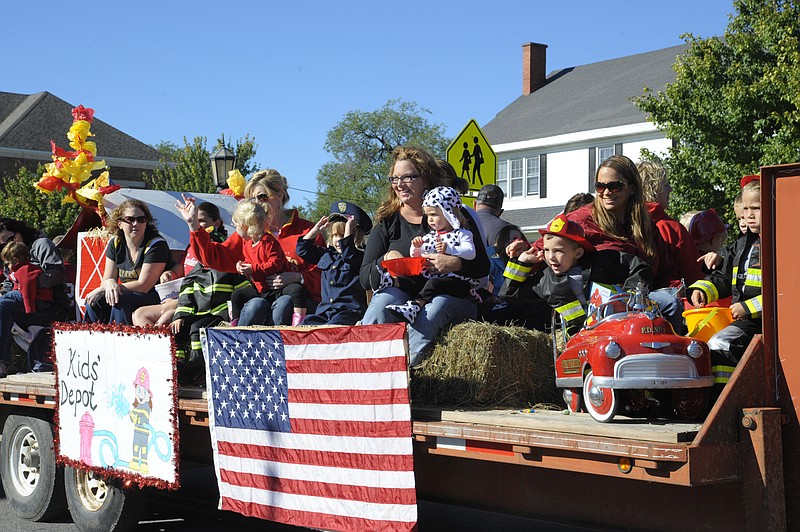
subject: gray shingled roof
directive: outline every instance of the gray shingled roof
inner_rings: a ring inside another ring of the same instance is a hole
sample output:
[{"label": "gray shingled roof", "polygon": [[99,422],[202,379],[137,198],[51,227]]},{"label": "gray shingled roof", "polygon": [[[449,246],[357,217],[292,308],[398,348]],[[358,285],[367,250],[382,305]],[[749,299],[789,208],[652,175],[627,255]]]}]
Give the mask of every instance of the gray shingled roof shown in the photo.
[{"label": "gray shingled roof", "polygon": [[544,86],[531,94],[521,96],[501,111],[482,129],[490,143],[494,145],[529,140],[570,133],[644,122],[647,116],[632,105],[631,98],[641,95],[645,86],[655,91],[664,89],[666,84],[675,80],[675,73],[672,67],[676,57],[689,47],[685,44],[659,50],[565,69],[550,73]]},{"label": "gray shingled roof", "polygon": [[563,206],[546,206],[548,207],[531,208],[527,209],[509,210],[503,212],[502,217],[505,220],[523,229],[532,228],[536,229],[546,227],[549,222],[557,215],[563,212]]},{"label": "gray shingled roof", "polygon": [[[28,95],[0,92],[0,147],[51,152],[50,141],[54,140],[59,147],[69,149],[66,135],[73,121],[71,109],[77,106],[69,103],[47,92]],[[149,161],[158,161],[160,156],[157,150],[95,117],[91,129],[95,136],[92,140],[97,142],[99,158],[111,157]]]}]

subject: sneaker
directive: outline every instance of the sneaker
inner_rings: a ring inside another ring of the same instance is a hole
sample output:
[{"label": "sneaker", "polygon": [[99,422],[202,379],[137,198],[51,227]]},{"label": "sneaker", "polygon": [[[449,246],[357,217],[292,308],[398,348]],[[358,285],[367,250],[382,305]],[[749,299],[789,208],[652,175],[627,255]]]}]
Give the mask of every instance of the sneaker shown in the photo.
[{"label": "sneaker", "polygon": [[386,306],[387,310],[400,317],[408,323],[413,324],[415,321],[421,309],[420,305],[416,301],[410,300],[404,304],[391,304]]},{"label": "sneaker", "polygon": [[292,326],[296,326],[301,325],[306,315],[302,314],[294,313],[292,315]]}]

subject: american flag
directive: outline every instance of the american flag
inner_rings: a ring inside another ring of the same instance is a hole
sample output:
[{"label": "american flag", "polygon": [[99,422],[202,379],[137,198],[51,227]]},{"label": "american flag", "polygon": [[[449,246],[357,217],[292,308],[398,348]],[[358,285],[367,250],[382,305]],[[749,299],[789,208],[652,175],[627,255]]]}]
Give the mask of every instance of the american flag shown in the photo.
[{"label": "american flag", "polygon": [[352,327],[311,328],[307,330],[269,329],[206,329],[207,382],[211,434],[220,495],[220,508],[272,521],[327,530],[412,530],[417,520],[407,368],[403,323]]}]

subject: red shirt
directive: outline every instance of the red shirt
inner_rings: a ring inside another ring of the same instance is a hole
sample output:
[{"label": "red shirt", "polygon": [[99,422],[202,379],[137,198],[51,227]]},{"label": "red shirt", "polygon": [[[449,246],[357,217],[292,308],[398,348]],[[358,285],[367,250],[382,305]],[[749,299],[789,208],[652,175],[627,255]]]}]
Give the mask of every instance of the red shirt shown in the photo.
[{"label": "red shirt", "polygon": [[649,213],[659,232],[662,239],[666,245],[667,253],[671,256],[675,266],[672,279],[666,279],[672,284],[678,284],[682,278],[688,286],[705,276],[702,271],[702,266],[697,261],[701,254],[686,228],[679,222],[669,217],[659,203],[646,203]]},{"label": "red shirt", "polygon": [[[310,297],[315,301],[320,302],[321,272],[314,264],[307,263],[296,254],[297,240],[307,233],[315,224],[299,217],[296,209],[291,212],[289,220],[280,230],[276,238],[282,249],[289,266],[285,271],[298,271],[302,273],[304,278],[303,286]],[[199,233],[202,229],[190,233],[190,245],[195,251],[199,260],[207,267],[226,272],[236,272],[236,263],[241,260],[245,260],[243,252],[245,241],[235,232],[224,243],[217,243],[207,239],[201,243]],[[324,241],[320,235],[315,241],[319,246],[325,247]]]}]

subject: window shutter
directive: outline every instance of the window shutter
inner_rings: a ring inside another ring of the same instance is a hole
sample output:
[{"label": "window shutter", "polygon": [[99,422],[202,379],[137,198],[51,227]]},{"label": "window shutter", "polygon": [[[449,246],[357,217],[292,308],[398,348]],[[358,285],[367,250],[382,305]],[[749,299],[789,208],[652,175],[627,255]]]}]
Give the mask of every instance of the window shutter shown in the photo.
[{"label": "window shutter", "polygon": [[539,198],[547,198],[547,158],[546,154],[541,154],[539,157]]},{"label": "window shutter", "polygon": [[621,143],[616,143],[614,146],[614,151],[615,155],[622,155],[623,153],[623,144]]},{"label": "window shutter", "polygon": [[596,163],[596,158],[597,152],[596,147],[590,147],[589,150],[588,182],[588,190],[590,194],[594,189],[595,176],[597,161]]}]

